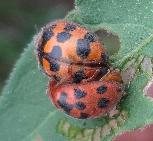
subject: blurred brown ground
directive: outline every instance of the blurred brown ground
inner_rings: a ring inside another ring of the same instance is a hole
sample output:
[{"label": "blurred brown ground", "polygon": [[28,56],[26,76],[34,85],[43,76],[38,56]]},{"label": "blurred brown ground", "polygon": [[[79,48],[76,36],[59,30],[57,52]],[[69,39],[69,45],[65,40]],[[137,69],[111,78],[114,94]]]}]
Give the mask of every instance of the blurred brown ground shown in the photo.
[{"label": "blurred brown ground", "polygon": [[[63,18],[67,13],[69,11],[73,8],[73,1],[71,0],[33,0],[29,1],[25,0],[1,0],[0,7],[0,94],[5,82],[5,81],[8,77],[16,60],[19,58],[20,54],[26,46],[26,44],[30,42],[32,38],[32,37],[37,31],[42,26],[49,21],[56,19]],[[153,126],[149,126],[151,127],[147,127],[144,131],[138,130],[132,133],[127,133],[116,138],[115,141],[153,141]]]}]

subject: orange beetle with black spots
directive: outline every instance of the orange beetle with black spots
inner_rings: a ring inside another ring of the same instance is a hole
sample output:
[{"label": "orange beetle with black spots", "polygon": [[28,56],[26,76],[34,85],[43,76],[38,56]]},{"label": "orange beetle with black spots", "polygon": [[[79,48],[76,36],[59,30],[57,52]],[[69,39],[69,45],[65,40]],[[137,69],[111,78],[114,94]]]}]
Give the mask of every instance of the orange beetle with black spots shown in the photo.
[{"label": "orange beetle with black spots", "polygon": [[35,41],[37,52],[37,56],[40,68],[42,68],[43,72],[49,76],[54,78],[57,81],[66,82],[68,81],[77,83],[81,82],[81,80],[85,79],[89,79],[93,76],[97,76],[101,74],[106,74],[109,68],[107,64],[108,58],[108,54],[107,56],[106,50],[103,45],[100,41],[95,33],[93,33],[80,25],[72,22],[68,22],[60,20],[55,22],[51,22],[41,29],[40,33],[37,35],[36,42]]},{"label": "orange beetle with black spots", "polygon": [[115,109],[122,96],[123,92],[122,85],[122,79],[120,73],[117,71],[110,71],[106,76],[101,79],[97,81],[94,81],[76,84],[75,83],[71,84],[64,84],[56,86],[56,82],[54,81],[50,81],[48,88],[48,95],[54,105],[61,111],[75,118],[81,119],[94,118],[105,116],[112,110]]}]

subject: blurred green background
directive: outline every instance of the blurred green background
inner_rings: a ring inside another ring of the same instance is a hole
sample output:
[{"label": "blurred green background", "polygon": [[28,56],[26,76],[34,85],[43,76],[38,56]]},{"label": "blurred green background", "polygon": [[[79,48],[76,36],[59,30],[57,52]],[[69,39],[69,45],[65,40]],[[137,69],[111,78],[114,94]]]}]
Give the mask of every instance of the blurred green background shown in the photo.
[{"label": "blurred green background", "polygon": [[0,9],[0,94],[2,90],[2,89],[5,84],[14,65],[16,61],[19,57],[21,53],[26,46],[32,39],[33,35],[38,32],[41,26],[54,19],[56,19],[63,18],[67,13],[69,11],[74,8],[73,7],[73,0],[29,0],[31,1],[25,0],[1,0]]}]

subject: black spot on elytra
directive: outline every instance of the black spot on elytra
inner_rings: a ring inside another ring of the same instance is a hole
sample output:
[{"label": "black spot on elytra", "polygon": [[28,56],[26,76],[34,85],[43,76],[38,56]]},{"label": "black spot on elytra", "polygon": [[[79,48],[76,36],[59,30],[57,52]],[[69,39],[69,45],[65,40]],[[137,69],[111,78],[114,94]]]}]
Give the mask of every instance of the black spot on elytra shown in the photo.
[{"label": "black spot on elytra", "polygon": [[67,96],[67,94],[63,92],[62,91],[60,98],[57,102],[60,107],[68,114],[69,114],[73,107],[73,105],[69,104],[66,102]]},{"label": "black spot on elytra", "polygon": [[44,29],[43,36],[42,34],[43,41],[43,45],[49,40],[50,40],[53,35],[54,37],[54,34],[52,30],[50,29]]},{"label": "black spot on elytra", "polygon": [[90,43],[91,42],[95,42],[96,40],[96,34],[94,33],[89,32],[87,33],[86,34],[84,38]]},{"label": "black spot on elytra", "polygon": [[101,86],[96,89],[96,90],[98,94],[103,94],[107,91],[107,87],[104,85]]},{"label": "black spot on elytra", "polygon": [[82,102],[78,102],[75,104],[75,108],[76,108],[80,110],[84,110],[86,107],[86,105]]},{"label": "black spot on elytra", "polygon": [[71,36],[71,34],[67,32],[60,32],[62,33],[58,33],[57,36],[57,41],[60,42],[64,42],[70,38]]},{"label": "black spot on elytra", "polygon": [[73,107],[74,106],[67,103],[62,103],[59,101],[57,101],[57,102],[62,109],[68,114],[69,114]]},{"label": "black spot on elytra", "polygon": [[98,101],[98,106],[99,108],[103,108],[107,107],[107,106],[109,102],[109,100],[105,98],[103,98]]},{"label": "black spot on elytra", "polygon": [[49,53],[48,54],[50,58],[60,58],[62,56],[62,52],[60,46],[53,46],[53,48],[51,52]]},{"label": "black spot on elytra", "polygon": [[48,41],[54,36],[54,32],[52,31],[56,26],[56,24],[52,24],[51,26],[47,27],[46,26],[43,30],[42,39],[42,41],[39,45],[37,49],[38,55],[40,62],[40,64],[42,64],[42,60],[44,59],[42,59],[44,55],[45,54],[43,50],[45,45],[47,42]]},{"label": "black spot on elytra", "polygon": [[75,83],[80,83],[83,79],[87,78],[86,77],[83,71],[77,71],[79,72],[75,72],[73,76],[72,76],[74,84]]},{"label": "black spot on elytra", "polygon": [[51,63],[50,61],[50,67],[51,71],[55,72],[59,71],[60,66],[56,61],[52,61]]},{"label": "black spot on elytra", "polygon": [[58,61],[50,57],[48,53],[43,53],[43,58],[45,58],[50,64],[50,70],[54,72],[55,72],[59,71],[60,67],[60,64],[59,66]]},{"label": "black spot on elytra", "polygon": [[74,95],[76,99],[78,99],[82,98],[86,96],[86,93],[83,91],[79,89],[74,89]]},{"label": "black spot on elytra", "polygon": [[68,23],[65,27],[64,30],[68,32],[70,31],[74,31],[76,29],[76,25],[72,23]]},{"label": "black spot on elytra", "polygon": [[[47,41],[51,39],[52,36],[54,36],[54,34],[52,30],[47,28],[45,28],[43,32],[42,39],[41,45],[40,43],[37,49],[38,55],[38,56],[40,60],[43,58],[44,52],[43,53],[44,46],[47,42]],[[42,61],[41,62],[42,64]]]},{"label": "black spot on elytra", "polygon": [[101,57],[104,62],[108,62],[109,58],[108,54],[106,53],[102,53]]},{"label": "black spot on elytra", "polygon": [[77,42],[77,47],[76,51],[78,56],[82,58],[87,58],[90,52],[90,46],[87,40],[85,39],[79,39]]},{"label": "black spot on elytra", "polygon": [[79,118],[81,119],[85,119],[89,117],[89,114],[85,113],[80,113],[80,117]]}]

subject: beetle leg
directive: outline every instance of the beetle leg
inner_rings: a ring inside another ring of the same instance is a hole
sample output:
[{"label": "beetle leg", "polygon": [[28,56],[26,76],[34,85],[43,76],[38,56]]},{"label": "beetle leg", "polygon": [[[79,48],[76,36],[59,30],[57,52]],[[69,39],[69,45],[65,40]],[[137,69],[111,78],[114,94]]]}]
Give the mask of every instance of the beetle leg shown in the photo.
[{"label": "beetle leg", "polygon": [[121,82],[122,84],[122,78],[119,70],[118,69],[112,70],[114,69],[110,69],[108,73],[103,77],[99,80],[101,81],[105,80],[103,81],[109,81],[113,80],[114,81]]},{"label": "beetle leg", "polygon": [[98,68],[93,75],[89,78],[87,79],[83,79],[82,82],[84,83],[92,81],[96,79],[100,73],[100,70]]}]

